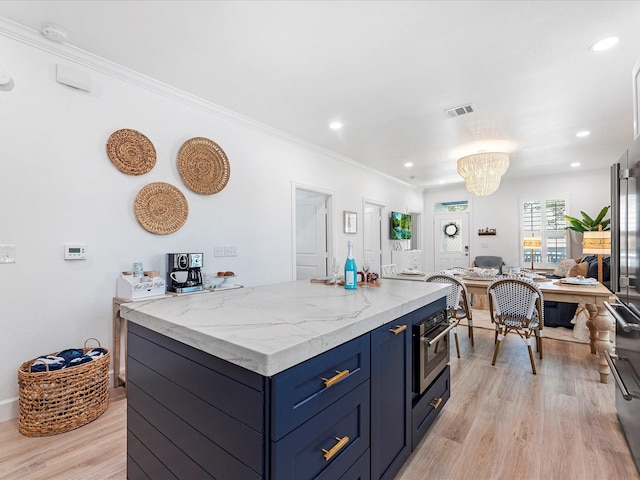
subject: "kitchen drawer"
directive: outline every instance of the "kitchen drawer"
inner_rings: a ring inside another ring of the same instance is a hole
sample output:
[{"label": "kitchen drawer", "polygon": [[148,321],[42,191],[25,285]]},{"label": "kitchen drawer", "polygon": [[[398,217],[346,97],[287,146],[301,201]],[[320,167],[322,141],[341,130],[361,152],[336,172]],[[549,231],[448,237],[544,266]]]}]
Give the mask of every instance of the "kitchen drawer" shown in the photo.
[{"label": "kitchen drawer", "polygon": [[[306,361],[274,376],[271,385],[272,398],[271,411],[271,438],[275,442],[340,398],[370,377],[370,348],[369,335],[367,334]],[[324,379],[334,379],[334,383],[329,383]]]},{"label": "kitchen drawer", "polygon": [[448,400],[450,396],[450,368],[448,364],[440,375],[433,382],[414,406],[412,412],[412,450],[415,450],[418,444],[433,423]]},{"label": "kitchen drawer", "polygon": [[345,474],[341,476],[339,480],[370,480],[371,476],[370,469],[370,450],[367,450]]},{"label": "kitchen drawer", "polygon": [[370,436],[370,425],[369,384],[367,380],[340,399],[280,440],[272,443],[272,478],[276,480],[303,480],[307,479],[330,480],[343,477],[369,448]]}]

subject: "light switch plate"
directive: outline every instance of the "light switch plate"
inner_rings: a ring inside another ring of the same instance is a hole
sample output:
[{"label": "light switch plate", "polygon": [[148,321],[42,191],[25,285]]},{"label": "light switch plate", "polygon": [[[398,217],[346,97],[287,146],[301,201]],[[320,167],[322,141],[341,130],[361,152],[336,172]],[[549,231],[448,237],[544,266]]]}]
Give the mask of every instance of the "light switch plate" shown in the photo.
[{"label": "light switch plate", "polygon": [[0,246],[0,263],[16,263],[16,245],[12,244],[5,244]]}]

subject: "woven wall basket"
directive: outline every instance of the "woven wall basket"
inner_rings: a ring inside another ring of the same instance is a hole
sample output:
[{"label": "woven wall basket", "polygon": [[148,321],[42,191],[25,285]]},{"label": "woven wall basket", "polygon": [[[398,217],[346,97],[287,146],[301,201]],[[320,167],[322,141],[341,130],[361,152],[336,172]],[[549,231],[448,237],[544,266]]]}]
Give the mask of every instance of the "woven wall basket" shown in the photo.
[{"label": "woven wall basket", "polygon": [[156,151],[151,141],[144,135],[136,130],[126,129],[122,129],[112,133],[107,142],[107,153],[110,159],[113,163],[121,172],[132,175],[141,175],[150,171],[154,166],[156,162]]},{"label": "woven wall basket", "polygon": [[227,156],[217,143],[203,137],[195,137],[186,141],[179,149],[177,165],[181,176],[186,186],[193,191],[202,194],[214,194],[219,192],[226,186],[230,176],[230,165]]},{"label": "woven wall basket", "polygon": [[186,221],[188,216],[188,203],[183,193],[176,187],[167,183],[161,182],[156,182],[143,187],[138,194],[135,200],[135,214],[141,226],[146,230],[155,234],[168,234],[173,233],[180,229]]}]

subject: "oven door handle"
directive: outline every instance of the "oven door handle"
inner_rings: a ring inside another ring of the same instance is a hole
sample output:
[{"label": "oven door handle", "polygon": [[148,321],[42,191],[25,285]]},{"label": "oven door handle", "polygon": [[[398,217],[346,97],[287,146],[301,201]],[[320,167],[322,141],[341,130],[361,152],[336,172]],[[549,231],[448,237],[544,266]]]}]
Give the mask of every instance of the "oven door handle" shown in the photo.
[{"label": "oven door handle", "polygon": [[617,324],[621,327],[623,331],[627,332],[636,331],[640,331],[640,324],[626,322],[622,316],[615,310],[615,307],[619,307],[623,308],[627,311],[632,315],[637,318],[634,312],[632,311],[623,304],[617,303],[613,305],[606,301],[604,303],[605,307],[614,318]]},{"label": "oven door handle", "polygon": [[622,395],[625,400],[629,401],[633,399],[633,397],[630,393],[626,387],[615,366],[609,352],[605,350],[604,352],[604,356],[610,368],[612,374],[619,388]]},{"label": "oven door handle", "polygon": [[428,344],[429,348],[430,347],[441,339],[451,331],[456,325],[454,324],[450,325],[433,339],[429,340],[426,337],[423,341]]}]

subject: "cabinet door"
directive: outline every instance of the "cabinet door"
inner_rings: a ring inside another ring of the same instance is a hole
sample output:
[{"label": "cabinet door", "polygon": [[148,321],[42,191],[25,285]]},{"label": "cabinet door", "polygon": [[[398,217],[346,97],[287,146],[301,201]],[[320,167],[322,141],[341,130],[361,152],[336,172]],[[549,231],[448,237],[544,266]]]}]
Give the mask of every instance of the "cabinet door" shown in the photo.
[{"label": "cabinet door", "polygon": [[410,363],[411,349],[411,324],[406,321],[410,319],[405,316],[372,332],[371,339],[371,479],[393,479],[411,452],[410,418],[411,367]]}]

